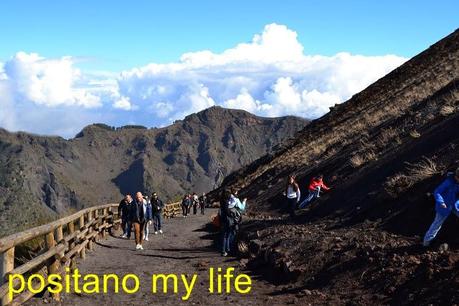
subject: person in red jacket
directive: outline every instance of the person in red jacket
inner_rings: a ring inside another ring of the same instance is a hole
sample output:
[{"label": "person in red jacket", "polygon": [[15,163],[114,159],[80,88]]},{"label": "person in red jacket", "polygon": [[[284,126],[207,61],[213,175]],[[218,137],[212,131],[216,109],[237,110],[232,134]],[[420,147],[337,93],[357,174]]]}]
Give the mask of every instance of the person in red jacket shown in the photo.
[{"label": "person in red jacket", "polygon": [[303,208],[305,207],[316,198],[320,198],[320,192],[322,189],[327,191],[331,189],[327,186],[325,184],[323,181],[323,175],[319,175],[311,179],[308,189],[309,193],[305,200],[304,200],[300,203],[299,208]]}]

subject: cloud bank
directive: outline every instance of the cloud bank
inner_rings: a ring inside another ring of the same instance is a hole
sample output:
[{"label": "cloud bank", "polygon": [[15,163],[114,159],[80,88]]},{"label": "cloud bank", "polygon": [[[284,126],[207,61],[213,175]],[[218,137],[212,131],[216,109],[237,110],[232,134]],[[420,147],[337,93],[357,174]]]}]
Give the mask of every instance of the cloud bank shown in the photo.
[{"label": "cloud bank", "polygon": [[0,125],[9,129],[61,135],[70,138],[85,125],[96,121],[118,126],[125,124],[140,124],[148,126],[164,126],[191,113],[216,105],[232,108],[244,109],[255,114],[269,117],[287,115],[294,115],[312,119],[325,114],[332,105],[343,102],[406,61],[406,58],[393,55],[373,56],[354,55],[344,52],[332,56],[312,55],[304,54],[304,47],[298,40],[297,33],[283,25],[269,24],[249,42],[239,44],[218,54],[208,50],[186,53],[176,62],[164,64],[152,63],[115,74],[100,74],[81,71],[73,58],[68,56],[56,59],[47,59],[33,53],[19,52],[0,66]]}]

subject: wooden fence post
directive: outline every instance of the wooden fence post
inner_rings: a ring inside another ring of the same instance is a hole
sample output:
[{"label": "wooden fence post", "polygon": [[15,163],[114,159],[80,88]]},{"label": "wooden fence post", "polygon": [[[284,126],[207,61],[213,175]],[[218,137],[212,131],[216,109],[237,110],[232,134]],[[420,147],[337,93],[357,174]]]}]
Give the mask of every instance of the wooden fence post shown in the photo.
[{"label": "wooden fence post", "polygon": [[95,242],[97,242],[99,238],[100,233],[99,228],[101,224],[99,218],[98,220],[99,216],[99,211],[97,208],[94,212],[94,218],[96,221],[95,225],[94,223],[94,228],[98,228],[96,229],[98,233],[93,237],[95,238],[93,238]]},{"label": "wooden fence post", "polygon": [[[5,275],[14,269],[14,247],[12,247],[1,254],[0,259],[0,285],[2,285],[8,281],[5,279]],[[1,298],[1,305],[5,305],[11,302],[11,300],[8,292],[6,295]]]},{"label": "wooden fence post", "polygon": [[105,238],[106,236],[106,232],[107,228],[105,227],[107,223],[107,217],[109,216],[106,216],[108,213],[108,208],[104,208],[103,211],[103,216],[105,216],[103,219],[103,223],[102,224],[104,227],[102,231],[102,237]]},{"label": "wooden fence post", "polygon": [[[85,225],[85,220],[84,215],[83,213],[80,217],[79,221],[79,225],[80,231],[82,231]],[[86,249],[87,248],[83,247],[80,252],[80,257],[84,260],[86,256]]]},{"label": "wooden fence post", "polygon": [[[93,248],[92,239],[89,239],[89,241],[87,245],[88,246],[88,250],[93,250]],[[92,211],[89,211],[88,214],[88,222],[89,224],[92,220]],[[93,231],[93,229],[94,225],[90,225],[88,231],[88,235],[90,235]]]},{"label": "wooden fence post", "polygon": [[63,229],[62,225],[60,226],[58,226],[56,230],[56,242],[59,243],[63,240],[64,236],[63,233]]},{"label": "wooden fence post", "polygon": [[[60,262],[57,257],[57,255],[53,256],[55,257],[51,258],[51,262],[48,266],[48,275],[54,274],[58,274],[60,266],[59,263]],[[46,236],[45,240],[47,249],[49,250],[55,247],[56,243],[53,232],[49,232]],[[60,299],[60,294],[58,293],[53,293],[52,295],[54,300],[59,301]]]},{"label": "wooden fence post", "polygon": [[108,235],[112,233],[114,219],[114,215],[113,215],[111,207],[107,208],[108,219],[109,218],[107,222],[109,225],[108,229],[107,227],[107,231],[106,236],[108,233]]},{"label": "wooden fence post", "polygon": [[[74,221],[70,221],[72,222],[68,223],[68,229],[69,235],[72,235],[75,231]],[[72,257],[71,260],[70,264],[70,268],[72,271],[75,267],[76,263],[74,257]],[[75,246],[75,237],[72,242],[69,242],[69,250],[72,250]]]}]

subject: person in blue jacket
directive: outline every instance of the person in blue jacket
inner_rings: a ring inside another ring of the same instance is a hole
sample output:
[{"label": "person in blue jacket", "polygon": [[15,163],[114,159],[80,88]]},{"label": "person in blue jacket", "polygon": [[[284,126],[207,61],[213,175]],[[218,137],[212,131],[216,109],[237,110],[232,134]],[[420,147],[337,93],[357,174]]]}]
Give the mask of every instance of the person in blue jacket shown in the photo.
[{"label": "person in blue jacket", "polygon": [[455,172],[448,176],[446,180],[440,185],[436,188],[434,192],[434,196],[436,204],[436,215],[434,220],[424,237],[423,244],[424,246],[428,247],[433,239],[434,239],[441,228],[443,223],[452,212],[459,217],[459,168],[457,168]]}]

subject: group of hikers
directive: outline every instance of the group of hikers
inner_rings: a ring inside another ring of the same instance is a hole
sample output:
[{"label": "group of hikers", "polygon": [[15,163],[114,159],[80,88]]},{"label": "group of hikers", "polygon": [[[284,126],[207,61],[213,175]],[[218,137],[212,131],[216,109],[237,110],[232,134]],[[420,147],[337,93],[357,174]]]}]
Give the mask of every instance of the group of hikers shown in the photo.
[{"label": "group of hikers", "polygon": [[[153,225],[154,235],[163,234],[162,224],[163,212],[165,205],[162,200],[159,199],[156,192],[152,193],[150,199],[142,194],[141,192],[136,192],[134,200],[130,194],[126,194],[122,201],[119,203],[118,210],[118,214],[121,220],[121,225],[123,232],[121,235],[122,238],[130,239],[132,230],[134,227],[134,233],[136,246],[136,250],[143,250],[143,241],[149,241],[150,225]],[[204,192],[199,198],[196,193],[185,195],[182,202],[182,208],[183,216],[186,217],[193,208],[193,214],[197,215],[198,207],[200,210],[201,214],[205,215],[205,208],[207,205],[207,198]]]},{"label": "group of hikers", "polygon": [[[454,171],[448,172],[445,180],[434,190],[435,208],[436,213],[433,221],[423,238],[423,246],[428,247],[437,235],[448,216],[453,213],[459,218],[459,167]],[[289,175],[284,194],[286,198],[286,205],[289,211],[291,217],[295,217],[295,210],[304,208],[315,199],[320,197],[320,192],[323,190],[327,191],[331,189],[323,183],[323,175],[318,175],[312,178],[308,187],[308,194],[305,199],[301,202],[301,194],[299,186],[294,175]]]},{"label": "group of hikers", "polygon": [[136,192],[134,200],[130,194],[127,194],[118,206],[118,213],[121,219],[121,224],[123,233],[120,237],[130,239],[131,235],[132,227],[134,228],[134,233],[136,246],[136,250],[143,250],[142,241],[149,241],[149,226],[153,224],[155,235],[159,234],[163,234],[162,225],[162,215],[164,207],[163,201],[159,199],[156,191],[152,194],[150,200],[140,192]]},{"label": "group of hikers", "polygon": [[196,215],[198,211],[198,207],[199,208],[202,215],[206,214],[205,213],[205,207],[208,205],[207,200],[206,194],[204,193],[200,196],[198,196],[196,192],[192,194],[186,194],[183,198],[181,203],[182,211],[182,215],[186,218],[190,213],[192,208],[193,210],[193,214]]},{"label": "group of hikers", "polygon": [[331,189],[323,183],[323,174],[318,175],[313,177],[310,182],[308,188],[308,194],[305,199],[301,202],[301,193],[300,188],[298,184],[294,175],[289,175],[288,179],[284,193],[283,193],[286,198],[286,207],[289,212],[291,217],[295,217],[295,211],[298,209],[303,209],[315,199],[320,198],[320,192],[323,190],[327,191]]},{"label": "group of hikers", "polygon": [[[122,222],[123,238],[130,238],[133,226],[135,236],[136,250],[143,250],[142,240],[148,241],[149,231],[149,226],[153,224],[154,234],[162,234],[162,217],[164,205],[156,193],[152,194],[150,199],[143,196],[141,192],[136,192],[134,200],[128,193],[120,203],[118,209]],[[459,217],[459,167],[453,172],[449,172],[446,179],[435,189],[434,194],[436,215],[423,240],[423,246],[429,246],[440,230],[444,222],[452,212]],[[224,189],[221,194],[218,221],[222,234],[221,242],[222,248],[221,256],[226,256],[234,250],[234,242],[242,217],[247,205],[247,199],[240,200],[237,191]],[[299,186],[294,175],[290,175],[283,194],[286,198],[286,206],[291,217],[295,217],[295,210],[304,208],[320,196],[320,192],[331,190],[323,181],[323,175],[318,175],[312,178],[307,188],[308,194],[301,202],[301,194]],[[208,201],[204,193],[200,196],[195,193],[184,195],[181,203],[183,217],[187,217],[193,208],[193,214],[198,214],[198,208],[203,215]]]}]

